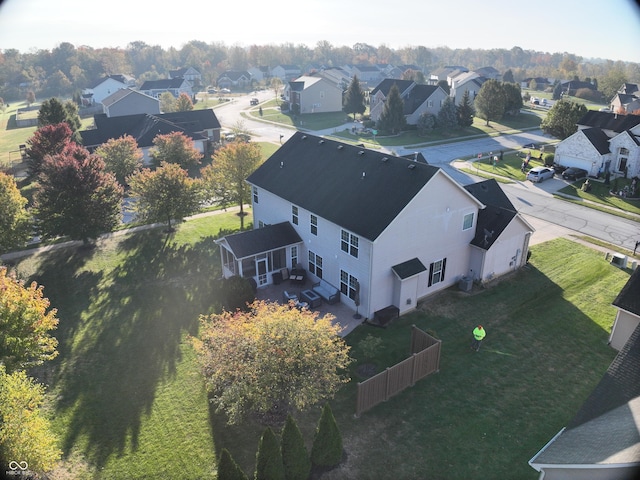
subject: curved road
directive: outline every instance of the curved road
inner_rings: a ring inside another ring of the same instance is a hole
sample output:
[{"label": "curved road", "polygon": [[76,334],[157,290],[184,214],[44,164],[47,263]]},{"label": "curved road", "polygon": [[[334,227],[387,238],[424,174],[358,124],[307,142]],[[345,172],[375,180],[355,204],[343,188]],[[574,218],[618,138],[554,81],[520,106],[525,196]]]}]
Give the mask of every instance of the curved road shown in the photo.
[{"label": "curved road", "polygon": [[[568,184],[557,177],[539,184],[534,184],[528,181],[502,185],[503,189],[516,208],[526,217],[539,220],[534,225],[539,232],[549,229],[548,223],[557,226],[555,231],[560,234],[571,232],[596,238],[633,251],[636,241],[640,240],[640,223],[622,218],[573,203],[563,201],[553,197],[553,193]],[[440,167],[463,186],[483,179],[458,170],[452,163],[456,159],[494,152],[518,149],[529,143],[549,143],[552,139],[538,130],[519,133],[492,137],[485,137],[459,142],[417,148],[407,147],[391,148],[390,151],[399,155],[406,155],[417,151],[423,154],[429,163]],[[237,98],[223,107],[216,108],[216,114],[224,128],[232,128],[241,119],[247,130],[251,131],[256,140],[278,142],[281,134],[283,142],[289,139],[296,130],[282,126],[253,120],[242,116],[241,112],[250,109],[249,98],[256,97],[262,102],[274,98],[274,92],[268,90]],[[346,125],[336,130],[342,130],[350,125]],[[330,132],[314,132],[319,135]]]}]

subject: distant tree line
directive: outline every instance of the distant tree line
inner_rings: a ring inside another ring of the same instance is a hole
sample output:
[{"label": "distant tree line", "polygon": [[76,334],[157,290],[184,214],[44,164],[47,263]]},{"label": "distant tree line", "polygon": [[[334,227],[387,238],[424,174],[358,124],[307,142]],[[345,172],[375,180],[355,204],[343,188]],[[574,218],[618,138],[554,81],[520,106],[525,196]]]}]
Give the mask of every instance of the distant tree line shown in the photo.
[{"label": "distant tree line", "polygon": [[[178,48],[164,49],[157,45],[150,45],[142,41],[133,41],[124,48],[92,48],[88,46],[77,47],[64,41],[50,51],[44,49],[33,52],[21,52],[15,49],[0,50],[0,95],[5,102],[28,99],[33,104],[36,98],[56,96],[78,96],[81,89],[94,87],[102,77],[111,74],[129,74],[135,77],[139,86],[144,81],[167,77],[170,70],[191,66],[201,72],[203,85],[213,84],[221,73],[228,70],[246,70],[252,66],[274,67],[280,64],[292,64],[306,70],[308,66],[333,67],[348,64],[372,64],[415,65],[427,73],[445,65],[460,65],[470,69],[491,66],[503,73],[510,69],[510,77],[502,80],[509,82],[518,82],[531,77],[571,78],[575,76],[602,79],[613,73],[616,81],[640,82],[640,63],[605,60],[591,60],[567,53],[549,53],[523,49],[516,46],[510,49],[452,49],[444,47],[409,46],[394,50],[384,45],[376,46],[358,42],[352,46],[336,46],[325,40],[318,42],[313,49],[303,44],[288,43],[277,45],[228,46],[222,42],[209,43],[193,40]],[[424,76],[414,71],[410,78],[418,82],[424,81]]]}]

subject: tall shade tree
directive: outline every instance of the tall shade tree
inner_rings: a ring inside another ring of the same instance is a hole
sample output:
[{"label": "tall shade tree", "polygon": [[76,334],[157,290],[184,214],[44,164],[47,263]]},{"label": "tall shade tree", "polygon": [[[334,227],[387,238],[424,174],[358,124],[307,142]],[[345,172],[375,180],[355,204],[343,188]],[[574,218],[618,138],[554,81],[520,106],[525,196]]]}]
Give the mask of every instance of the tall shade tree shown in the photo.
[{"label": "tall shade tree", "polygon": [[190,111],[194,110],[193,102],[190,96],[182,91],[176,100],[175,105],[175,111],[179,112]]},{"label": "tall shade tree", "polygon": [[488,127],[491,121],[501,119],[505,113],[506,99],[505,93],[500,82],[493,79],[489,79],[483,83],[475,99],[474,104],[477,116],[485,120]]},{"label": "tall shade tree", "polygon": [[63,103],[54,97],[43,102],[38,113],[38,126],[53,125],[63,122],[67,123],[72,132],[73,140],[80,144],[80,136],[78,132],[81,126],[81,121],[78,112],[78,107],[73,101],[69,100]]},{"label": "tall shade tree", "polygon": [[241,229],[244,229],[244,205],[250,201],[250,188],[246,181],[247,177],[259,167],[263,160],[259,146],[253,143],[239,142],[233,142],[217,150],[211,164],[202,169],[202,178],[205,194],[208,199],[224,206],[232,202],[240,206]]},{"label": "tall shade tree", "polygon": [[328,314],[320,318],[318,312],[293,308],[289,305],[256,301],[250,305],[249,312],[225,312],[200,318],[200,334],[193,341],[211,398],[218,411],[226,413],[230,424],[238,423],[249,413],[263,414],[276,413],[284,415],[294,409],[304,410],[333,396],[343,384],[349,381],[346,370],[351,360],[348,355],[349,348],[339,334],[341,327],[332,324],[333,316]]},{"label": "tall shade tree", "polygon": [[377,125],[379,129],[395,134],[398,133],[406,128],[406,119],[404,113],[404,102],[401,97],[397,85],[394,83],[390,89],[389,94],[384,103],[382,112]]},{"label": "tall shade tree", "polygon": [[143,169],[130,177],[129,182],[131,189],[131,195],[135,200],[134,208],[139,219],[146,222],[166,222],[168,231],[173,231],[172,222],[181,221],[184,217],[196,213],[200,210],[201,192],[200,182],[189,177],[187,172],[177,164],[164,162],[157,170]]},{"label": "tall shade tree", "polygon": [[505,113],[512,115],[516,115],[520,113],[521,108],[523,107],[522,94],[519,84],[513,83],[503,82],[502,85],[505,97]]},{"label": "tall shade tree", "polygon": [[577,131],[577,122],[586,114],[588,110],[584,104],[565,100],[560,100],[553,105],[541,123],[541,127],[545,132],[550,134],[557,138],[564,139],[568,137]]},{"label": "tall shade tree", "polygon": [[199,164],[203,155],[193,146],[193,140],[182,132],[172,132],[172,133],[156,136],[153,141],[154,146],[150,151],[150,155],[155,165],[157,166],[164,162],[176,164],[183,168],[187,168]]},{"label": "tall shade tree", "polygon": [[0,428],[0,458],[23,462],[27,462],[29,470],[39,473],[43,473],[52,469],[61,456],[61,452],[57,447],[57,440],[51,429],[50,423],[41,410],[44,400],[45,388],[28,377],[24,371],[18,371],[11,373],[7,373],[5,366],[0,363]]},{"label": "tall shade tree", "polygon": [[48,333],[59,325],[55,309],[51,309],[49,300],[43,296],[43,287],[33,282],[28,286],[9,274],[6,267],[0,267],[0,364],[4,364],[8,372],[32,367],[57,357],[57,340]]},{"label": "tall shade tree", "polygon": [[175,96],[169,92],[163,92],[159,97],[160,106],[160,110],[164,113],[171,113],[176,111],[176,104],[177,100]]},{"label": "tall shade tree", "polygon": [[366,111],[365,96],[358,79],[357,75],[354,75],[345,94],[343,101],[343,111],[348,114],[353,114],[353,120],[357,119],[354,115],[358,114],[362,115]]},{"label": "tall shade tree", "polygon": [[469,91],[465,89],[465,91],[459,105],[457,105],[457,112],[458,124],[462,127],[470,127],[473,123],[473,119],[475,112],[472,101],[471,102]]},{"label": "tall shade tree", "polygon": [[53,156],[62,153],[69,143],[73,141],[73,133],[66,122],[46,125],[37,129],[33,136],[26,141],[27,165],[28,174],[30,178],[35,178],[40,172],[42,163],[47,155]]},{"label": "tall shade tree", "polygon": [[95,153],[104,160],[106,171],[114,174],[117,181],[123,186],[127,186],[127,178],[142,168],[143,162],[143,154],[134,138],[130,135],[126,135],[117,139],[110,139],[105,143],[96,149]]},{"label": "tall shade tree", "polygon": [[30,216],[25,207],[28,201],[21,194],[13,177],[0,172],[0,253],[2,253],[25,245],[30,236],[31,223]]},{"label": "tall shade tree", "polygon": [[112,174],[106,172],[103,160],[79,145],[70,143],[61,154],[46,157],[39,178],[39,184],[35,196],[35,206],[38,230],[46,238],[53,238],[66,235],[75,240],[81,240],[87,245],[101,234],[112,231],[120,224],[123,189]]}]

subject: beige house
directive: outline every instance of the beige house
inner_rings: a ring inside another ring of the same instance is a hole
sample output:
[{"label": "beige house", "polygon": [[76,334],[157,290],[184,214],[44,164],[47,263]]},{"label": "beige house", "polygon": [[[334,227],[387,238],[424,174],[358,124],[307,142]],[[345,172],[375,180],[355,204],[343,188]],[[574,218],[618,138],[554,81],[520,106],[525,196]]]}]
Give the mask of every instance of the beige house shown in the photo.
[{"label": "beige house", "polygon": [[291,110],[300,114],[334,112],[338,112],[342,110],[342,89],[333,82],[321,77],[309,76],[302,76],[288,83],[285,87],[284,94],[285,98],[289,101]]},{"label": "beige house", "polygon": [[429,113],[437,116],[448,94],[440,86],[434,85],[422,85],[410,80],[385,79],[378,84],[370,93],[370,113],[371,119],[377,122],[380,118],[384,109],[385,102],[393,85],[397,86],[404,105],[404,114],[408,125],[416,125],[421,115]]}]

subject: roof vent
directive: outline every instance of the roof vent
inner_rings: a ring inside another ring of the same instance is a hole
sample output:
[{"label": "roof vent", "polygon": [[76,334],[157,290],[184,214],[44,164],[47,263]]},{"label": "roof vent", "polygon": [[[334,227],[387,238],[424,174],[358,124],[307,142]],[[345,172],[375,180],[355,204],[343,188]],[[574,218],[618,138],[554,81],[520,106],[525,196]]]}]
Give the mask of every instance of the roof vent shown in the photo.
[{"label": "roof vent", "polygon": [[344,147],[343,145],[338,145],[337,148],[338,150],[342,150]]},{"label": "roof vent", "polygon": [[362,150],[358,152],[358,155],[364,155],[365,152]]},{"label": "roof vent", "polygon": [[283,168],[284,164],[284,163],[282,160],[280,163],[280,168]]},{"label": "roof vent", "polygon": [[322,144],[326,142],[322,139],[317,143]]},{"label": "roof vent", "polygon": [[306,140],[307,138],[306,134],[305,136],[304,134],[302,137],[303,140]]},{"label": "roof vent", "polygon": [[388,161],[388,157],[383,157],[381,160],[382,162],[386,162]]},{"label": "roof vent", "polygon": [[363,170],[362,175],[362,177],[360,178],[364,179],[366,175],[366,174]]},{"label": "roof vent", "polygon": [[408,168],[411,169],[415,169],[415,164],[412,164],[408,165]]}]

